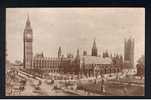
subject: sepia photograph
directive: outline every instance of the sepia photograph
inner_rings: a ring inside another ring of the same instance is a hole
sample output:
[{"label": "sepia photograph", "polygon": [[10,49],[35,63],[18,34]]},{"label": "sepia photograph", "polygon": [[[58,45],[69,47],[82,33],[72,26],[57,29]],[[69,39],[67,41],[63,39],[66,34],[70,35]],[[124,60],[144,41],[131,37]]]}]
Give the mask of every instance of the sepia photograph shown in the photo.
[{"label": "sepia photograph", "polygon": [[6,8],[6,38],[5,80],[5,96],[144,96],[145,86],[144,82],[145,80],[145,57],[144,59],[145,51],[145,8],[137,7],[133,8],[123,7],[74,7],[70,7],[66,8],[62,7],[51,8]]}]

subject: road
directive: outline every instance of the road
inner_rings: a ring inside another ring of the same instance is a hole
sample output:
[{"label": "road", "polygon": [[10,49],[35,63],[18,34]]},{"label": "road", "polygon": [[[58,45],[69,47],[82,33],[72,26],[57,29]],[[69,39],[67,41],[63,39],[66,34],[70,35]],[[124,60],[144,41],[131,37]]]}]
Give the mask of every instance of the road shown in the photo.
[{"label": "road", "polygon": [[70,93],[64,92],[64,91],[60,89],[56,90],[52,87],[54,87],[54,84],[50,85],[46,84],[43,79],[42,82],[42,83],[39,87],[41,88],[38,90],[37,91],[34,87],[34,81],[38,81],[37,80],[30,78],[29,77],[25,86],[25,90],[21,93],[21,95],[26,96],[73,96],[75,95]]},{"label": "road", "polygon": [[[25,87],[25,89],[22,93],[21,91],[21,95],[26,96],[76,96],[76,95],[69,92],[64,91],[60,89],[54,89],[54,85],[56,85],[58,81],[55,81],[55,83],[50,85],[50,84],[48,85],[45,81],[44,79],[39,79],[41,78],[35,79],[31,77],[27,77],[26,76],[27,80]],[[144,90],[143,92],[144,87],[143,87],[138,84],[136,85],[137,84],[132,84],[130,85],[126,83],[122,83],[117,81],[111,82],[113,81],[109,81],[105,83],[105,88],[106,92],[111,94],[112,95],[116,96],[117,94],[117,96],[132,95],[144,95]],[[36,90],[34,86],[39,80],[41,81],[41,85],[38,87],[41,89],[37,90]],[[84,96],[85,95],[96,95],[92,93],[88,94],[85,94],[88,92],[82,91],[78,91],[77,89],[77,92],[82,92],[80,93]],[[93,84],[92,87],[94,88]],[[87,80],[82,80],[85,81]]]}]

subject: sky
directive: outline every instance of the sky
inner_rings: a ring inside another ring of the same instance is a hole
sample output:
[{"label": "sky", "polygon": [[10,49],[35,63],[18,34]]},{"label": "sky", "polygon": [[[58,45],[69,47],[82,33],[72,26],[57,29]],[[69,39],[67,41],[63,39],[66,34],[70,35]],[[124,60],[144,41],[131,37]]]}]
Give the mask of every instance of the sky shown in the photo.
[{"label": "sky", "polygon": [[7,55],[8,53],[7,59],[13,62],[16,60],[23,60],[23,33],[25,25],[27,19],[27,15],[29,15],[33,32],[33,52],[34,54],[43,52],[45,56],[50,57],[57,57],[58,49],[60,45],[62,49],[62,54],[66,56],[68,52],[75,55],[78,48],[81,55],[85,49],[90,56],[91,53],[92,45],[95,38],[98,50],[98,54],[101,55],[104,51],[108,50],[109,53],[116,53],[124,55],[124,39],[133,38],[135,39],[135,49],[134,54],[135,52],[135,64],[141,55],[144,55],[145,41],[145,8],[98,8],[93,8],[6,8],[6,43]]}]

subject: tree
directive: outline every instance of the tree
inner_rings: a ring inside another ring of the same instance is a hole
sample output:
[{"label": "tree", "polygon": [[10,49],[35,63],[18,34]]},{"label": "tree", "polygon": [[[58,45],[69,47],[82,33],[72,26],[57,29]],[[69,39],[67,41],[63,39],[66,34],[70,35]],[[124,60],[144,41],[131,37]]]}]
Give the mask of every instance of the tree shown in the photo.
[{"label": "tree", "polygon": [[145,59],[143,54],[138,60],[137,62],[138,64],[142,64],[144,66]]},{"label": "tree", "polygon": [[141,80],[143,78],[144,74],[144,63],[145,59],[143,54],[138,60],[137,63],[136,68],[137,66],[137,75],[141,77]]}]

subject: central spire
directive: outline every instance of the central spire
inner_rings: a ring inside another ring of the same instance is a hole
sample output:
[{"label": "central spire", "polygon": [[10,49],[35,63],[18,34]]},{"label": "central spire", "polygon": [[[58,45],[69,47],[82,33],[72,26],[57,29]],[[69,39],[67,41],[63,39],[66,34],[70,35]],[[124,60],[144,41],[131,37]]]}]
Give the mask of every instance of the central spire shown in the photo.
[{"label": "central spire", "polygon": [[92,50],[92,56],[97,56],[97,49],[96,44],[95,40],[96,42],[95,38],[93,43]]}]

